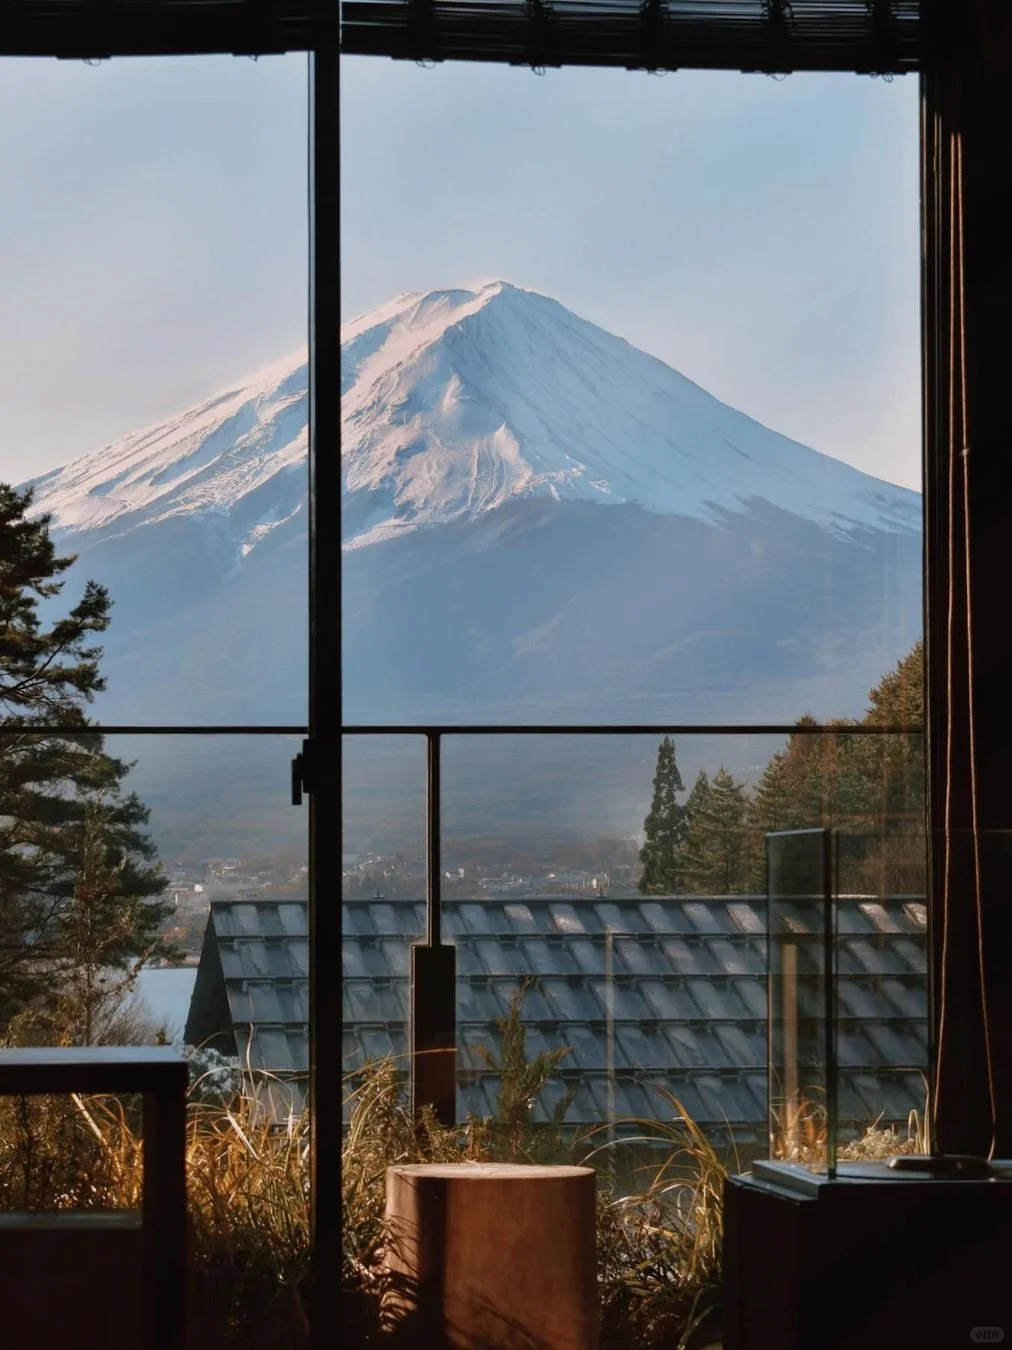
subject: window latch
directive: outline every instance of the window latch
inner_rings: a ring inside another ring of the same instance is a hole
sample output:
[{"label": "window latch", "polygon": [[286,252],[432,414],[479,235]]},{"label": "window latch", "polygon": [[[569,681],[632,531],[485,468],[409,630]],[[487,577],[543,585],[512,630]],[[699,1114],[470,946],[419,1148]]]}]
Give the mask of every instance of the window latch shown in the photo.
[{"label": "window latch", "polygon": [[291,760],[291,801],[293,806],[301,806],[303,802],[303,792],[310,793],[314,791],[313,779],[310,769],[313,756],[310,740],[304,740],[301,751]]}]

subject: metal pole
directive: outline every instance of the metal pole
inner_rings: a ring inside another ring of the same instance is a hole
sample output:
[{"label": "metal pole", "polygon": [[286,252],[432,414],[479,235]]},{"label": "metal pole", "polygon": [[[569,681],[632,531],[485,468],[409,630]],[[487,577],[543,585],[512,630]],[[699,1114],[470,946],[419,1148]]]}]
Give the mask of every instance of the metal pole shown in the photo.
[{"label": "metal pole", "polygon": [[321,41],[310,59],[310,127],[309,528],[309,738],[303,750],[302,785],[309,790],[310,1038],[311,1202],[313,1289],[310,1310],[310,1344],[314,1350],[328,1350],[340,1340],[342,1070],[341,743],[341,563],[340,368],[339,55],[335,6],[332,38]]},{"label": "metal pole", "polygon": [[412,1106],[416,1116],[425,1108],[431,1108],[441,1124],[454,1125],[456,1117],[456,995],[455,946],[442,944],[441,917],[441,741],[438,733],[427,734],[427,795],[426,828],[427,871],[426,942],[413,945],[411,969],[411,1044],[410,1065]]},{"label": "metal pole", "polygon": [[427,854],[426,941],[430,947],[441,946],[441,879],[441,739],[439,733],[429,733],[427,737],[427,816],[426,824]]},{"label": "metal pole", "polygon": [[606,1061],[608,1117],[608,1139],[614,1142],[616,1111],[615,1076],[614,1020],[614,928],[608,924],[605,933],[606,1024]]},{"label": "metal pole", "polygon": [[826,828],[823,837],[823,959],[825,1040],[824,1051],[825,1064],[826,1146],[827,1178],[832,1179],[836,1174],[836,1077],[835,1046],[836,1042],[835,987],[834,901],[837,888],[835,884],[836,832]]}]

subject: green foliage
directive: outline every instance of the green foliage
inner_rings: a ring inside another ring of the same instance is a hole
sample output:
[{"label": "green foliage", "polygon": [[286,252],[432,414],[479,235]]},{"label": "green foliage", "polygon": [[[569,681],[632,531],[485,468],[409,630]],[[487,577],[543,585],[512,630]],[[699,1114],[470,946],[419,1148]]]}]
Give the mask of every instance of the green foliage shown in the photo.
[{"label": "green foliage", "polygon": [[[87,581],[81,599],[61,618],[50,617],[74,558],[56,555],[45,514],[30,520],[31,495],[0,483],[0,991],[0,1020],[37,1015],[36,1033],[70,1039],[94,1035],[94,1019],[87,1013],[78,1025],[66,1022],[71,1006],[64,997],[69,973],[86,964],[95,993],[102,968],[123,972],[150,957],[170,955],[155,935],[168,910],[160,899],[166,884],[156,863],[154,847],[144,830],[149,814],[136,795],[122,792],[122,781],[131,766],[104,752],[102,739],[86,717],[87,704],[105,686],[98,670],[102,652],[95,639],[109,626],[110,600],[103,586]],[[89,995],[81,1009],[95,1007]]]},{"label": "green foliage", "polygon": [[644,822],[645,841],[639,857],[643,867],[638,889],[645,894],[670,894],[678,888],[680,876],[680,858],[687,831],[686,808],[677,801],[684,788],[675,757],[675,742],[666,735],[659,745],[653,785],[651,808]]},{"label": "green foliage", "polygon": [[550,1127],[532,1126],[531,1119],[535,1105],[570,1051],[568,1046],[540,1052],[528,1059],[525,1027],[521,1020],[523,1000],[528,991],[538,984],[531,977],[522,980],[505,1016],[495,1022],[500,1039],[499,1056],[486,1046],[477,1047],[484,1061],[499,1077],[500,1085],[495,1116],[487,1123],[493,1159],[515,1162],[549,1162],[556,1160],[563,1147],[562,1139],[564,1119],[575,1094],[575,1088],[570,1088],[554,1106]]},{"label": "green foliage", "polygon": [[687,805],[688,827],[681,863],[686,893],[723,896],[741,893],[746,889],[748,876],[747,837],[746,831],[747,805],[744,785],[736,781],[722,764],[711,780],[701,771]]},{"label": "green foliage", "polygon": [[918,726],[924,723],[923,648],[920,642],[869,693],[868,709],[862,721],[832,721],[824,732],[811,734],[815,719],[803,715],[785,747],[774,754],[750,792],[722,766],[711,779],[701,770],[686,803],[679,807],[677,841],[668,843],[661,872],[655,846],[660,752],[651,815],[647,817],[640,890],[645,893],[718,894],[762,893],[766,888],[765,836],[769,831],[834,826],[846,837],[841,888],[881,895],[923,894],[926,886],[924,822],[925,765],[921,734],[853,735],[857,726]]}]

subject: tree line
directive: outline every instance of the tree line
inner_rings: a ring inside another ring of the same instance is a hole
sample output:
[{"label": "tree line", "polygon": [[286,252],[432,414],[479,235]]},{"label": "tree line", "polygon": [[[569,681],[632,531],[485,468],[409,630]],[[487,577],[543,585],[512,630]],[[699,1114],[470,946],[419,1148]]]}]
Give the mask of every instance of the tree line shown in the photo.
[{"label": "tree line", "polygon": [[774,754],[752,788],[722,765],[711,775],[702,769],[686,795],[671,736],[659,744],[650,810],[645,819],[639,888],[643,894],[763,894],[766,889],[765,835],[772,831],[831,826],[845,831],[849,843],[842,886],[878,894],[923,894],[925,886],[924,792],[925,778],[923,739],[919,734],[854,734],[854,728],[923,725],[923,646],[920,642],[870,691],[867,711],[861,720],[833,720],[824,732],[807,731],[818,724],[809,715],[800,719],[785,748]]}]

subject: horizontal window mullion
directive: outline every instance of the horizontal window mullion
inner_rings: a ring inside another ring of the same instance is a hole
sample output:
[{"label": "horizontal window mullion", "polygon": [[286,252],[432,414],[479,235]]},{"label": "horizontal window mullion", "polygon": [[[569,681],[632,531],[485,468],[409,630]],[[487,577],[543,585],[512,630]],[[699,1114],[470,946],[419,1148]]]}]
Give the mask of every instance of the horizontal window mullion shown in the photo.
[{"label": "horizontal window mullion", "polygon": [[687,724],[665,723],[635,724],[471,724],[467,725],[391,724],[345,724],[340,733],[349,736],[481,736],[670,735],[687,736],[696,735],[775,736],[792,735],[924,735],[924,726],[919,724],[883,725],[836,725],[805,722],[801,724],[788,723],[766,724]]},{"label": "horizontal window mullion", "polygon": [[35,736],[56,736],[67,737],[92,734],[109,735],[229,735],[308,736],[308,728],[303,725],[252,725],[178,724],[136,725],[91,723],[80,726],[6,723],[0,722],[0,742],[6,737]]}]

